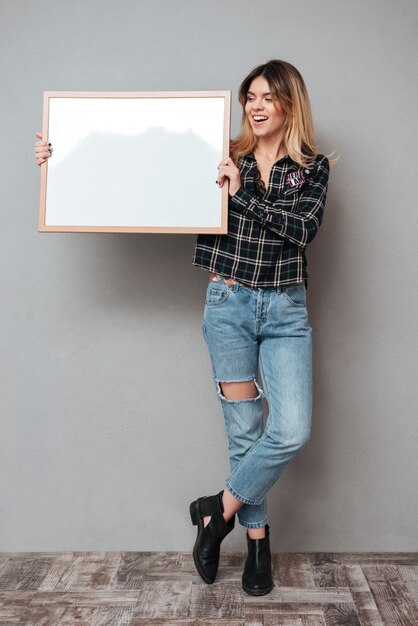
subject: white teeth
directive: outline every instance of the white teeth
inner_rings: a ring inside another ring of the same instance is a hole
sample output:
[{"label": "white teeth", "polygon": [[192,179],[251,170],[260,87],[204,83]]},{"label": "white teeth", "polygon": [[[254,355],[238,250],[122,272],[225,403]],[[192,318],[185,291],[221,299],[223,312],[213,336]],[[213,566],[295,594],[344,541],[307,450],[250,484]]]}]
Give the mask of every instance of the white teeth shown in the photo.
[{"label": "white teeth", "polygon": [[256,121],[260,121],[269,119],[267,118],[269,117],[261,116],[253,116],[253,119]]}]

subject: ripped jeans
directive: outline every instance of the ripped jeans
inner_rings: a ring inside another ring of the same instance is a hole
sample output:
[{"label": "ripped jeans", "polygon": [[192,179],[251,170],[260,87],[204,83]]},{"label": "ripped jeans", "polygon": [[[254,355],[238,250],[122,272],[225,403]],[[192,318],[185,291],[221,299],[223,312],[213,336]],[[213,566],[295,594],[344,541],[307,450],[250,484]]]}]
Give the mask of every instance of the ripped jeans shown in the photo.
[{"label": "ripped jeans", "polygon": [[[288,464],[308,442],[310,437],[312,409],[312,335],[306,304],[306,288],[304,283],[285,287],[263,288],[246,287],[236,281],[231,284],[209,280],[206,295],[202,331],[208,347],[216,389],[223,411],[229,454],[230,474],[224,485],[234,497],[244,503],[237,513],[239,522],[243,527],[254,528],[264,527],[267,522],[267,494]],[[258,396],[253,398],[234,400],[225,397],[219,383],[254,380]],[[262,427],[263,412],[262,397],[268,401],[269,410],[264,431]],[[258,382],[258,362],[260,366],[263,390]]]}]

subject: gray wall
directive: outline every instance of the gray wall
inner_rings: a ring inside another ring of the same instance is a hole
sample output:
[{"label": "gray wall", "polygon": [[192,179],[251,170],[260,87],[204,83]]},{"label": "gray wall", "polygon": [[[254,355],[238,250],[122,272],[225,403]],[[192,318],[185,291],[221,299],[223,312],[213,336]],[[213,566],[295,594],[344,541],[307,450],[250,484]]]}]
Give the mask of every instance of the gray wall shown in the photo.
[{"label": "gray wall", "polygon": [[[207,272],[191,264],[196,235],[38,233],[37,229],[40,170],[33,159],[34,131],[41,130],[43,90],[233,90],[232,137],[239,128],[238,84],[251,68],[274,57],[288,60],[302,72],[310,92],[321,153],[335,149],[343,156],[331,172],[326,211],[321,230],[307,252],[310,276],[308,300],[314,345],[314,415],[311,441],[269,493],[269,520],[274,551],[416,551],[417,392],[415,368],[417,349],[417,177],[416,173],[417,89],[414,85],[418,7],[415,1],[396,2],[319,0],[198,2],[194,1],[4,0],[0,3],[0,61],[2,138],[1,329],[0,551],[76,550],[191,550],[197,530],[190,523],[188,505],[196,496],[219,492],[229,472],[222,414],[201,329]],[[224,549],[244,549],[245,529],[239,525],[223,544]]]}]

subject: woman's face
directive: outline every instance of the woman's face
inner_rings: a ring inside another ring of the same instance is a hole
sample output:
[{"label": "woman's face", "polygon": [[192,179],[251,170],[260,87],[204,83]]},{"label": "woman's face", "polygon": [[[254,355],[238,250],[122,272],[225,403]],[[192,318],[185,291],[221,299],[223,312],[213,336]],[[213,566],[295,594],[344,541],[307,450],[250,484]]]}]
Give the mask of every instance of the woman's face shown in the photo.
[{"label": "woman's face", "polygon": [[[247,100],[245,106],[245,111],[255,136],[272,139],[278,137],[286,119],[286,115],[277,97],[270,93],[270,88],[266,79],[261,76],[257,76],[251,83],[247,95]],[[268,119],[264,121],[257,122],[258,116]]]}]

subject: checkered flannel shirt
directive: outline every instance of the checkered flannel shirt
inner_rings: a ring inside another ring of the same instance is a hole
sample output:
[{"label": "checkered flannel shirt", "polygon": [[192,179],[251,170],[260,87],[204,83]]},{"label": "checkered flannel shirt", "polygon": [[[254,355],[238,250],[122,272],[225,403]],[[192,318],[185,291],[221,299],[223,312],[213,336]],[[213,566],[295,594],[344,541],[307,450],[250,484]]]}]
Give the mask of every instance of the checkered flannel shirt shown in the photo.
[{"label": "checkered flannel shirt", "polygon": [[287,155],[278,160],[272,167],[267,189],[262,181],[255,157],[252,152],[237,159],[237,166],[240,170],[241,186],[233,196],[229,196],[228,207],[228,234],[199,234],[196,241],[192,264],[234,279],[246,286],[263,288],[283,286],[303,282],[308,286],[307,260],[305,254],[306,247],[314,238],[322,221],[328,185],[329,171],[329,159],[324,155],[319,153],[310,169],[303,168]]}]

